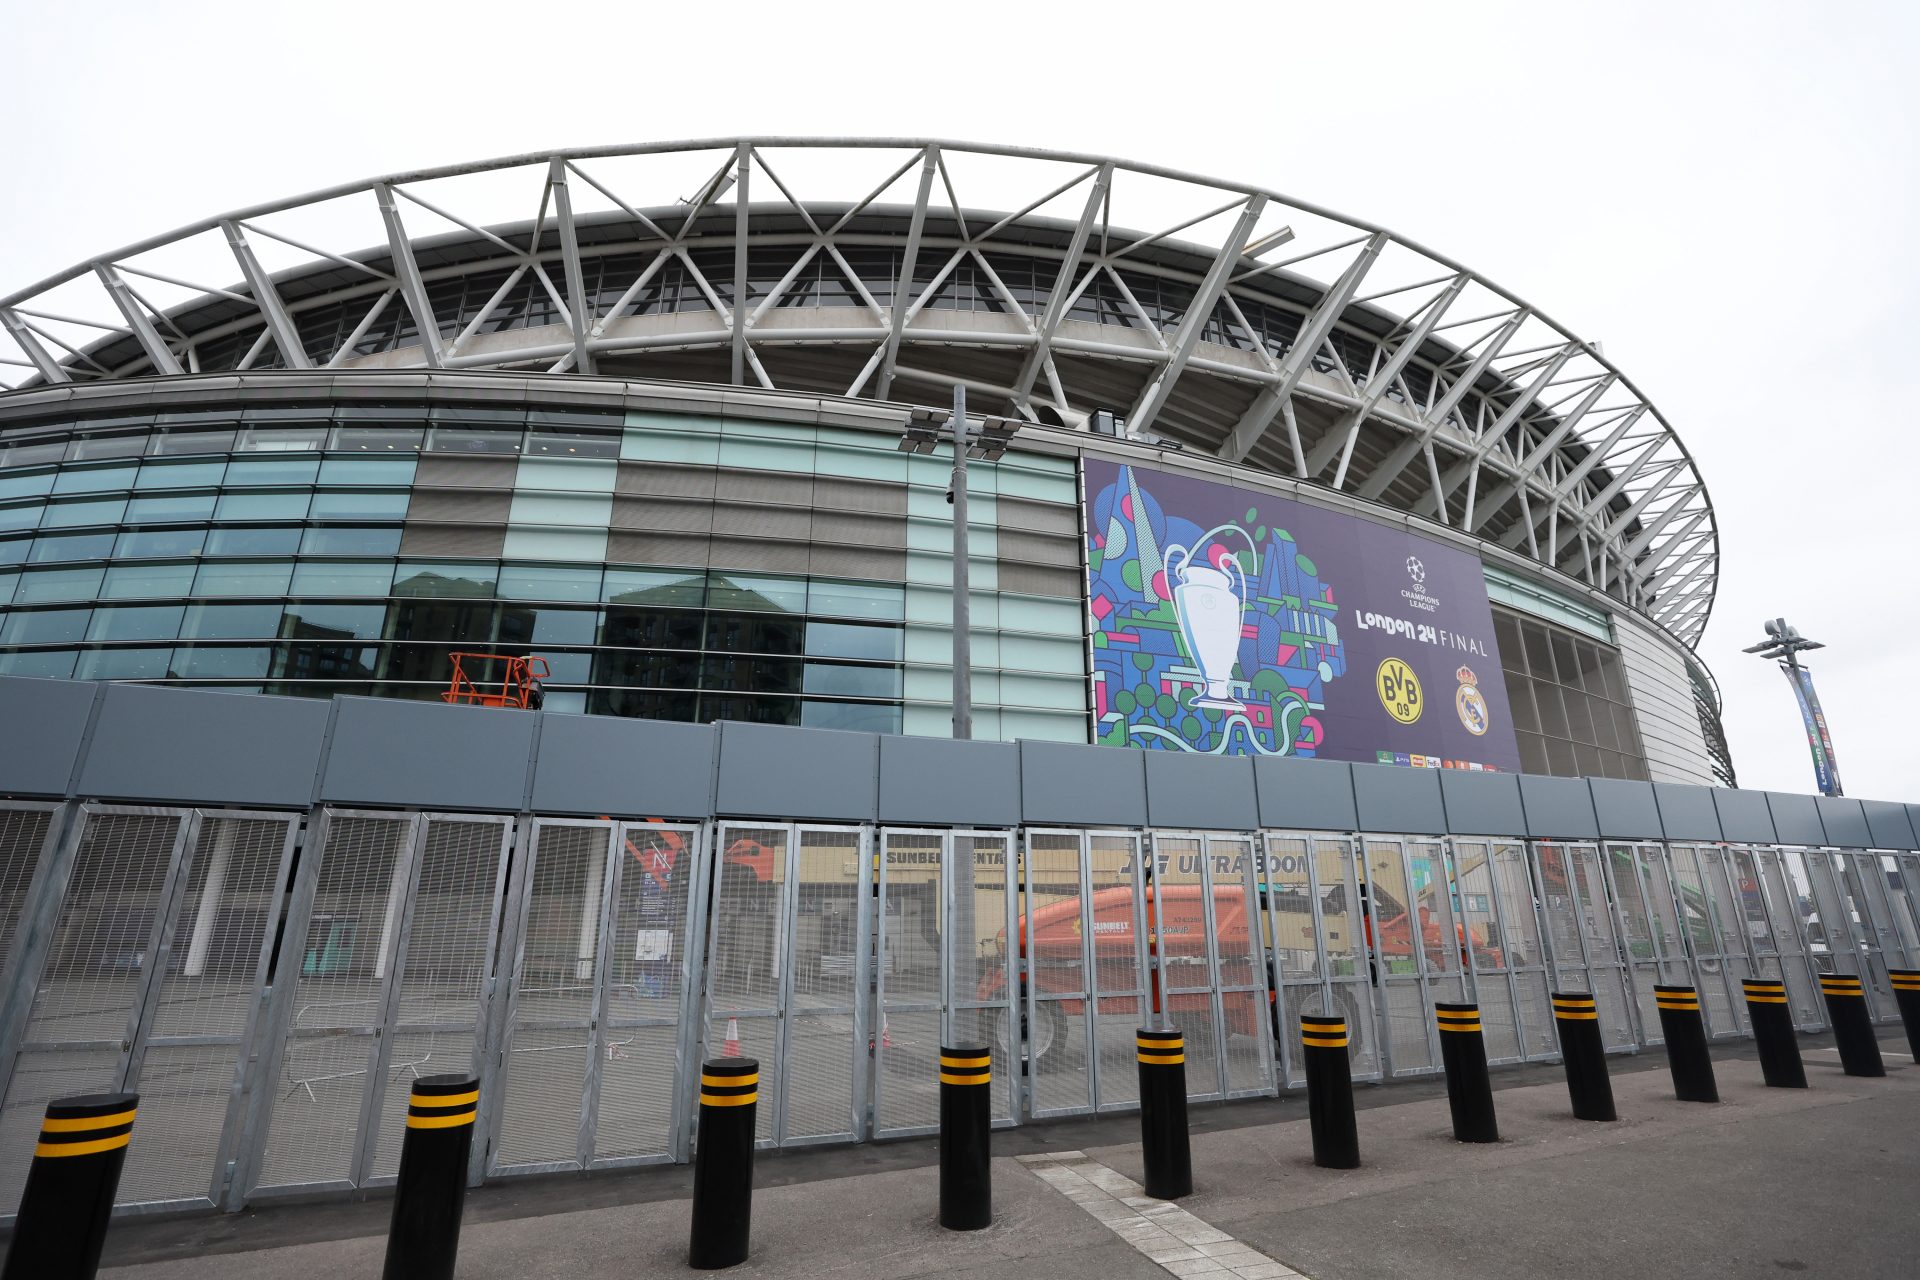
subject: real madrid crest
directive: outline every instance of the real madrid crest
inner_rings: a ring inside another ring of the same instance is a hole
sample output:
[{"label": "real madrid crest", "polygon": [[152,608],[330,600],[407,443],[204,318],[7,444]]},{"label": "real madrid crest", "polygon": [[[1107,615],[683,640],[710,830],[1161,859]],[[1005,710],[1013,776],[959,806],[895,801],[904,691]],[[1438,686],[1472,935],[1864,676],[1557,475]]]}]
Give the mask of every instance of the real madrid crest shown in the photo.
[{"label": "real madrid crest", "polygon": [[1478,677],[1471,668],[1463,665],[1455,671],[1459,684],[1455,699],[1456,712],[1461,723],[1468,731],[1476,736],[1485,735],[1489,726],[1489,710],[1485,699],[1478,687]]}]

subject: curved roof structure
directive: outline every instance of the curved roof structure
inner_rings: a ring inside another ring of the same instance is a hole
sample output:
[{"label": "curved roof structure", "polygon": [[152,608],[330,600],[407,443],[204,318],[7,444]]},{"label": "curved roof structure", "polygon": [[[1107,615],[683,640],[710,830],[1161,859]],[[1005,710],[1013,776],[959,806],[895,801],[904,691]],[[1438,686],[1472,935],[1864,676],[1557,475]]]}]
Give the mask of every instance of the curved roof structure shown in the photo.
[{"label": "curved roof structure", "polygon": [[257,369],[488,368],[694,380],[943,405],[957,380],[989,411],[1072,427],[1107,409],[1136,437],[1340,489],[1502,544],[1640,609],[1691,645],[1703,631],[1715,593],[1718,536],[1705,484],[1664,417],[1597,348],[1481,275],[1395,233],[1262,188],[1095,156],[934,140],[732,138],[522,155],[372,179],[231,212],[111,252],[0,299],[0,377],[17,386]]}]

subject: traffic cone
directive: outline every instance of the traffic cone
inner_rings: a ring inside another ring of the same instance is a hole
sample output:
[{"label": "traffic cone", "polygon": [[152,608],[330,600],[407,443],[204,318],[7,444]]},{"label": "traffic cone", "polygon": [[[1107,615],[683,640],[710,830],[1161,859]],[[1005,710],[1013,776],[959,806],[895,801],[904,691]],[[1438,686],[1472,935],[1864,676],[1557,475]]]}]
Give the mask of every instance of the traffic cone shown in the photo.
[{"label": "traffic cone", "polygon": [[743,1056],[739,1035],[737,1018],[729,1018],[727,1025],[726,1036],[721,1056],[730,1057],[739,1057]]}]

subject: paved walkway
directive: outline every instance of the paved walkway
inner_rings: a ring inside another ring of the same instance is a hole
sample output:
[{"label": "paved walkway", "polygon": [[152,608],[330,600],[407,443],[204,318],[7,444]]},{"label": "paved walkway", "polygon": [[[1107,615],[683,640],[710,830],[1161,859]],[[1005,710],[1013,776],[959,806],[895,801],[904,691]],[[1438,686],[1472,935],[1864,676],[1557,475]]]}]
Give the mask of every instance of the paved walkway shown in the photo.
[{"label": "paved walkway", "polygon": [[[932,1220],[938,1184],[930,1141],[765,1155],[758,1163],[752,1258],[738,1273],[766,1277],[1036,1277],[1040,1280],[1164,1280],[1168,1275],[1374,1280],[1379,1277],[1492,1280],[1625,1275],[1913,1277],[1920,1248],[1920,1077],[1897,1040],[1887,1039],[1887,1079],[1848,1079],[1819,1039],[1808,1042],[1809,1091],[1767,1090],[1745,1044],[1717,1051],[1722,1105],[1676,1103],[1661,1053],[1612,1061],[1620,1123],[1574,1122],[1557,1066],[1496,1072],[1502,1143],[1478,1148],[1452,1142],[1442,1086],[1432,1081],[1360,1091],[1363,1168],[1338,1173],[1312,1167],[1302,1098],[1194,1108],[1195,1194],[1169,1213],[1135,1195],[1142,1172],[1132,1116],[1032,1126],[996,1135],[996,1225],[982,1233],[945,1233]],[[461,1277],[565,1280],[683,1274],[689,1170],[665,1166],[598,1178],[545,1179],[480,1188],[471,1195],[460,1257]],[[102,1275],[117,1280],[208,1280],[378,1276],[388,1202],[374,1200],[276,1208],[228,1217],[117,1224]]]}]

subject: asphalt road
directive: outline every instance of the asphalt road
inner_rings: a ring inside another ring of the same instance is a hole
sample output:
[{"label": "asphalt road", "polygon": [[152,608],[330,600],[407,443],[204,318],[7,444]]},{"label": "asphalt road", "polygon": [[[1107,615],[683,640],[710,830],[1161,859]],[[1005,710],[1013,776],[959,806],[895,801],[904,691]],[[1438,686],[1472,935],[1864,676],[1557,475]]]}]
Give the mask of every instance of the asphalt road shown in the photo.
[{"label": "asphalt road", "polygon": [[[1360,1091],[1363,1168],[1339,1173],[1312,1167],[1301,1096],[1194,1108],[1195,1193],[1180,1206],[1213,1227],[1316,1280],[1404,1277],[1492,1280],[1629,1275],[1911,1277],[1920,1272],[1920,1074],[1904,1055],[1905,1041],[1883,1040],[1890,1073],[1885,1079],[1846,1078],[1822,1038],[1807,1038],[1808,1091],[1765,1090],[1747,1044],[1717,1050],[1721,1105],[1676,1103],[1660,1053],[1612,1061],[1619,1123],[1574,1122],[1557,1066],[1497,1071],[1501,1144],[1472,1148],[1451,1141],[1442,1085],[1432,1079]],[[1169,1275],[1012,1156],[1075,1149],[1133,1179],[1141,1176],[1134,1116],[1030,1125],[996,1134],[996,1226],[961,1236],[935,1226],[936,1146],[927,1140],[765,1154],[757,1163],[753,1257],[742,1272],[767,1277],[964,1275],[1106,1280]],[[666,1165],[600,1177],[525,1180],[480,1188],[470,1195],[458,1274],[467,1278],[683,1275],[690,1170]],[[234,1216],[116,1223],[102,1276],[131,1280],[378,1276],[389,1202],[371,1199],[273,1207]]]}]

